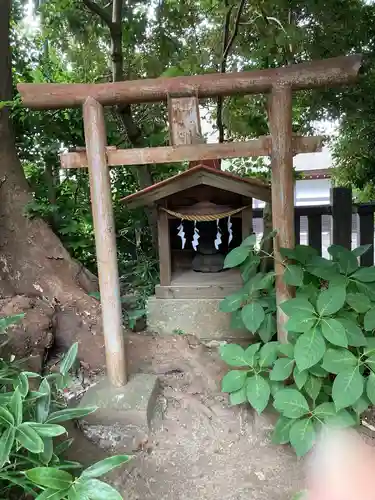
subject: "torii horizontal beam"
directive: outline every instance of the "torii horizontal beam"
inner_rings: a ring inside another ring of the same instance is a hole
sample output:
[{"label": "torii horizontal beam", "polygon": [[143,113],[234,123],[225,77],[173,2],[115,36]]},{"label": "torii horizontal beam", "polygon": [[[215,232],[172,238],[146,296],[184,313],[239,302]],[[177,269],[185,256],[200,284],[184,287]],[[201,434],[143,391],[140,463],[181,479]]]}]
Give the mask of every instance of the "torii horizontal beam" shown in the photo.
[{"label": "torii horizontal beam", "polygon": [[230,95],[240,95],[270,92],[275,85],[289,87],[293,90],[300,90],[326,86],[333,86],[351,83],[356,79],[362,60],[361,55],[351,55],[292,65],[286,67],[245,72],[223,74],[219,73],[165,78],[148,79],[110,83],[94,84],[57,84],[53,83],[37,84],[18,84],[17,88],[21,95],[24,106],[34,109],[56,109],[78,107],[83,105],[89,95],[104,106],[166,101],[168,97],[178,97],[195,96],[202,98]]},{"label": "torii horizontal beam", "polygon": [[[272,149],[272,139],[269,135],[260,138],[244,142],[238,142],[186,145],[159,147],[124,149],[118,149],[111,147],[106,147],[107,165],[110,166],[136,165],[168,163],[228,158],[247,157],[270,156]],[[292,138],[294,154],[321,151],[324,137],[316,136],[305,137],[295,136]],[[87,168],[88,163],[85,149],[77,151],[60,154],[61,168]]]}]

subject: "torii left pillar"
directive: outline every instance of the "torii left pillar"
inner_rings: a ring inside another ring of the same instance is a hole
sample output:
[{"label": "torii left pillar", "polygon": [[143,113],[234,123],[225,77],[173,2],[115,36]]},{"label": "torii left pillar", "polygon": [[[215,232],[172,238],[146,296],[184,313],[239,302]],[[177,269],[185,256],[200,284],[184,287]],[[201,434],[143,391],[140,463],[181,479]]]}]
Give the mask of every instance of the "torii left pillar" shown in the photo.
[{"label": "torii left pillar", "polygon": [[88,97],[83,106],[84,127],[90,184],[91,201],[93,218],[102,314],[102,321],[105,346],[107,373],[109,380],[113,386],[118,387],[124,386],[127,381],[127,369],[125,343],[122,321],[122,315],[116,246],[115,227],[111,193],[109,168],[107,163],[106,148],[107,144],[103,106],[93,98]]}]

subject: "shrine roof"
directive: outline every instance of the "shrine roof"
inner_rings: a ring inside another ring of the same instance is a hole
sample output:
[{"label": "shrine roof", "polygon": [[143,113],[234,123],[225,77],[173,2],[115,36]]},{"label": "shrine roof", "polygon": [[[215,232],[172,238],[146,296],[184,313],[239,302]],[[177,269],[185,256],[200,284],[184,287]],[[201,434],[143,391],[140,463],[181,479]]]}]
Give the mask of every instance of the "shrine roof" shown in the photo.
[{"label": "shrine roof", "polygon": [[134,208],[151,204],[179,192],[201,185],[211,186],[215,188],[237,194],[245,197],[258,199],[267,202],[271,200],[271,188],[267,183],[255,178],[243,178],[226,171],[220,170],[200,164],[183,172],[145,188],[144,189],[121,199],[130,208]]}]

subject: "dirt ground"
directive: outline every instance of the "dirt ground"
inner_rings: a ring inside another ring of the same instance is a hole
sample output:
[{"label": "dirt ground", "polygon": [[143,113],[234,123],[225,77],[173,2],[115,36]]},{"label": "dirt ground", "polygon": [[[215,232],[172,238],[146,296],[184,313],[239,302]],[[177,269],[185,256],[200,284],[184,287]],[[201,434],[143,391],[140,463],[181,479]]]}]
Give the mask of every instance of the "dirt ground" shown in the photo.
[{"label": "dirt ground", "polygon": [[[129,341],[129,359],[132,373],[157,373],[163,386],[158,406],[164,417],[155,419],[153,432],[146,439],[133,444],[134,458],[129,466],[113,474],[110,479],[127,500],[218,500],[288,500],[302,487],[302,465],[289,448],[270,444],[269,435],[273,427],[274,417],[270,414],[258,417],[249,407],[229,407],[226,396],[220,392],[220,381],[227,368],[219,359],[216,347],[207,348],[191,336],[162,337],[142,334],[131,334]],[[98,429],[94,442],[109,453],[123,452],[127,439],[127,430],[119,425]],[[87,448],[79,438],[80,455],[93,456],[94,448]]]}]

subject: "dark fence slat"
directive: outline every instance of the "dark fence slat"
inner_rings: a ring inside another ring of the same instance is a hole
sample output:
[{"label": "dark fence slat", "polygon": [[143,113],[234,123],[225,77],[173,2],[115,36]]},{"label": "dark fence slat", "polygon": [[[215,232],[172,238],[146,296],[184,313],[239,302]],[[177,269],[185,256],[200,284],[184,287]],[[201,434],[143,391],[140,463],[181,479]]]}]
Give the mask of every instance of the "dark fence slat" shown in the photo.
[{"label": "dark fence slat", "polygon": [[332,231],[332,238],[333,244],[340,245],[351,250],[352,228],[352,213],[353,209],[352,200],[352,192],[350,188],[336,187],[331,190],[331,200],[333,224]]},{"label": "dark fence slat", "polygon": [[296,212],[295,215],[294,221],[295,237],[295,245],[300,244],[300,217]]},{"label": "dark fence slat", "polygon": [[[374,241],[374,213],[362,213],[359,210],[359,237],[360,245],[364,245],[369,244],[373,245]],[[372,266],[374,263],[374,252],[373,248],[360,257],[360,262],[362,266]]]},{"label": "dark fence slat", "polygon": [[316,215],[308,215],[308,244],[319,252],[320,256],[322,253],[322,216],[318,214]]}]

